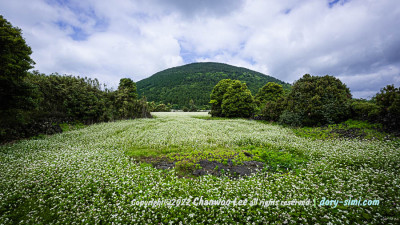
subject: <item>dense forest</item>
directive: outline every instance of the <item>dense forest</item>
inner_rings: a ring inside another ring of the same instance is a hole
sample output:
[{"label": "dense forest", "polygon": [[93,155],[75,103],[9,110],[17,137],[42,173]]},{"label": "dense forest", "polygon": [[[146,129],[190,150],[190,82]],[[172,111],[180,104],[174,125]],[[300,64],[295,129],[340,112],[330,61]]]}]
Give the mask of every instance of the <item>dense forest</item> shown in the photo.
[{"label": "dense forest", "polygon": [[152,101],[166,104],[170,103],[174,109],[180,109],[184,107],[190,107],[190,101],[193,100],[194,104],[201,109],[209,109],[210,94],[214,86],[221,80],[226,79],[239,80],[245,83],[253,94],[257,93],[259,89],[269,82],[274,82],[282,85],[286,90],[290,89],[290,85],[273,77],[254,71],[245,68],[237,67],[221,63],[205,62],[207,63],[194,63],[164,70],[155,74],[150,77],[137,82],[137,86],[139,95],[146,96],[148,101]]}]

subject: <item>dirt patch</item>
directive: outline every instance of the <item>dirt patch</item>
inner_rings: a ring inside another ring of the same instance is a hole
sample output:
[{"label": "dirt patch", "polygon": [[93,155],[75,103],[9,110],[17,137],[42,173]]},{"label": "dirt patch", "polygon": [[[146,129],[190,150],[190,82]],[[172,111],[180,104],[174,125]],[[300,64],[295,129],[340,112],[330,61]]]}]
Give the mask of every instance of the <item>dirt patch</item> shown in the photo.
[{"label": "dirt patch", "polygon": [[[198,165],[186,170],[195,176],[200,176],[209,174],[217,176],[220,176],[224,174],[230,176],[234,177],[243,176],[248,176],[258,171],[263,169],[265,164],[261,162],[257,161],[245,161],[240,165],[233,165],[232,161],[228,158],[228,162],[224,164],[220,162],[216,161],[202,160],[196,163]],[[171,169],[175,167],[175,162],[162,161],[158,161],[154,163],[153,162],[153,166],[158,169]]]}]

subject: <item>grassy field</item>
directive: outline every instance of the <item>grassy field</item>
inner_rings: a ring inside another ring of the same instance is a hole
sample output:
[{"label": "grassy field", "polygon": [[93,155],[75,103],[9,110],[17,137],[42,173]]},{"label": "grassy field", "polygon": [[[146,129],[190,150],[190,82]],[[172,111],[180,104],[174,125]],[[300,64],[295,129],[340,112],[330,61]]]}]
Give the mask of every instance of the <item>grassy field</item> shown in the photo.
[{"label": "grassy field", "polygon": [[[292,224],[296,223],[345,224],[400,224],[400,142],[396,139],[374,138],[364,139],[324,138],[308,130],[305,136],[303,131],[255,121],[239,119],[207,120],[207,113],[155,113],[155,119],[140,119],[98,124],[35,140],[27,140],[0,146],[0,224],[101,223],[175,224],[202,223],[232,224],[253,223]],[[237,166],[249,160],[262,162],[266,166],[254,175],[233,177],[222,172],[219,176],[207,175],[196,177],[190,173],[199,166],[199,162],[206,159],[226,164],[228,159]],[[176,169],[162,170],[153,168],[150,163],[160,159],[176,163]],[[283,205],[293,200],[311,201],[310,205]],[[210,200],[229,200],[232,204],[213,204]],[[172,204],[144,205],[148,200]],[[264,205],[264,200],[282,201],[278,204]]]}]

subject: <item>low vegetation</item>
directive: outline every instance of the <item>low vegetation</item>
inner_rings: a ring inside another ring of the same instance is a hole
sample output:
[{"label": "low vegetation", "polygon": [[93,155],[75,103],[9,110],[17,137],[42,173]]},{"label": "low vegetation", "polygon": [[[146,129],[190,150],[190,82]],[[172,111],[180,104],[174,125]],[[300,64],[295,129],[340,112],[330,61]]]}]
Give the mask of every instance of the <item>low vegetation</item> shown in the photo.
[{"label": "low vegetation", "polygon": [[[224,223],[228,224],[243,223],[321,223],[346,224],[357,223],[380,224],[397,224],[399,217],[399,188],[400,142],[395,140],[329,138],[322,140],[297,135],[291,128],[240,119],[205,120],[207,113],[157,113],[154,120],[139,119],[97,124],[80,129],[45,137],[38,140],[26,140],[10,145],[0,146],[0,223],[124,223],[161,224],[176,223]],[[238,152],[238,164],[247,160],[246,151],[265,163],[265,169],[250,176],[240,176],[233,179],[222,170],[218,176],[208,175],[188,178],[182,177],[182,171],[196,171],[196,165],[190,163],[211,152],[215,153],[214,159],[222,163]],[[312,204],[308,206],[271,206],[265,207],[260,205],[212,206],[203,205],[146,207],[138,205],[136,201],[175,199],[193,199],[197,197],[209,200],[224,199],[252,200],[256,198],[266,200],[311,200]],[[169,170],[157,169],[140,161],[141,157],[139,152],[153,157],[166,156],[183,163]],[[379,205],[371,206],[322,206],[319,202],[325,198],[338,200],[357,199],[379,200]]]}]

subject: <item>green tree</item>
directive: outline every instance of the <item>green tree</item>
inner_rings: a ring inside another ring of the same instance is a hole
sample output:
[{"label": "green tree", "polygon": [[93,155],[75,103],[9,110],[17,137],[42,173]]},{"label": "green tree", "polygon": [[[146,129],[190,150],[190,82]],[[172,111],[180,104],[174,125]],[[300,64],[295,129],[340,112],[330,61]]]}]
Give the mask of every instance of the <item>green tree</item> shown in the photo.
[{"label": "green tree", "polygon": [[191,99],[189,102],[189,111],[192,112],[197,112],[197,106],[195,105],[193,100]]},{"label": "green tree", "polygon": [[266,101],[263,105],[263,107],[261,110],[261,115],[264,120],[271,121],[278,121],[282,113],[285,109],[285,99],[282,95],[282,97],[280,97],[275,100]]},{"label": "green tree", "polygon": [[122,118],[130,118],[134,117],[134,108],[135,102],[137,98],[136,85],[131,79],[127,78],[121,78],[120,81],[118,88],[116,92],[115,102],[119,117]]},{"label": "green tree", "polygon": [[222,110],[222,115],[226,117],[243,117],[247,118],[252,116],[255,111],[255,106],[254,99],[250,91],[245,83],[241,83],[238,79],[231,82],[231,83],[223,97],[221,108]]},{"label": "green tree", "polygon": [[159,104],[155,107],[154,112],[169,112],[171,111],[170,107],[167,107],[169,106],[162,103],[161,103]]},{"label": "green tree", "polygon": [[352,117],[353,119],[362,120],[366,120],[372,122],[376,122],[378,119],[380,108],[377,104],[371,101],[368,101],[364,99],[353,99],[351,105],[351,109]]},{"label": "green tree", "polygon": [[[340,122],[348,119],[350,113],[351,95],[350,91],[345,84],[344,84],[338,79],[332,76],[327,75],[325,76],[312,76],[306,73],[302,78],[295,82],[287,98],[287,107],[284,113],[284,117],[281,121],[285,123],[311,126],[329,124]],[[293,120],[299,120],[297,121],[291,121]]]},{"label": "green tree", "polygon": [[134,105],[133,116],[135,118],[152,118],[150,111],[150,107],[145,96],[144,96],[140,99],[135,101]]},{"label": "green tree", "polygon": [[1,113],[0,114],[2,124],[13,122],[24,122],[23,111],[30,109],[34,106],[35,101],[32,97],[32,88],[28,83],[24,82],[24,79],[27,75],[29,69],[33,68],[34,62],[30,57],[32,50],[26,43],[19,28],[12,26],[4,17],[0,15],[0,100],[1,104],[0,109]]},{"label": "green tree", "polygon": [[273,82],[269,82],[261,88],[259,90],[255,97],[256,101],[260,103],[261,105],[267,102],[268,101],[276,101],[278,98],[283,96],[284,94],[284,90],[282,86],[282,85]]},{"label": "green tree", "polygon": [[222,102],[224,98],[224,96],[228,89],[231,85],[233,82],[233,80],[229,79],[222,79],[224,80],[220,80],[215,87],[214,87],[210,96],[210,103],[212,104],[211,109],[211,115],[214,117],[224,116],[222,114]]},{"label": "green tree", "polygon": [[379,120],[384,124],[387,129],[391,129],[399,131],[400,129],[400,88],[397,88],[393,85],[388,85],[382,89],[375,97],[376,103],[380,109],[379,116]]}]

